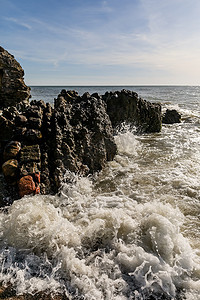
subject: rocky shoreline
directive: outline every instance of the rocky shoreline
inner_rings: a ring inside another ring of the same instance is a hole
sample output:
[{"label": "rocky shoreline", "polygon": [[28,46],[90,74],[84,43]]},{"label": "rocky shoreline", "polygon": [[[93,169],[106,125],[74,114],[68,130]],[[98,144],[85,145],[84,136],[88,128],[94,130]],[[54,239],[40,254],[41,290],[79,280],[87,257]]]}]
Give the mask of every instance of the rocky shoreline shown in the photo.
[{"label": "rocky shoreline", "polygon": [[[54,107],[43,101],[30,100],[30,88],[25,85],[23,78],[24,72],[18,62],[7,51],[0,47],[0,163],[1,167],[0,178],[0,208],[11,205],[14,201],[31,194],[57,194],[63,182],[73,180],[71,173],[86,176],[99,172],[106,166],[107,162],[113,160],[117,152],[117,148],[114,139],[114,135],[123,123],[136,127],[139,134],[146,133],[156,133],[161,131],[162,121],[168,123],[179,122],[181,116],[174,113],[167,112],[163,118],[160,103],[151,103],[139,97],[137,93],[127,90],[112,92],[107,92],[103,95],[86,93],[81,96],[75,91],[62,90],[54,101]],[[0,299],[66,299],[64,295],[53,296],[39,293],[33,296],[29,295],[17,296],[11,286],[6,287],[0,286]]]},{"label": "rocky shoreline", "polygon": [[[27,105],[19,109],[13,106],[8,108],[3,109],[0,119],[0,126],[1,132],[0,136],[1,150],[1,163],[6,185],[13,187],[9,190],[11,193],[10,198],[16,199],[25,195],[41,193],[43,194],[52,193],[57,193],[62,184],[66,170],[85,176],[100,171],[105,165],[107,161],[113,160],[117,150],[114,140],[113,133],[118,126],[123,122],[127,122],[138,127],[138,130],[144,132],[159,132],[161,128],[161,109],[159,104],[152,104],[138,97],[136,93],[124,90],[113,93],[107,93],[102,96],[97,94],[91,95],[88,92],[81,96],[74,91],[70,91],[62,90],[55,101],[53,109],[50,104],[41,101],[32,101]],[[124,109],[124,115],[116,112],[123,110],[119,107],[122,102]]]},{"label": "rocky shoreline", "polygon": [[1,48],[0,53],[1,82],[0,89],[0,107],[2,111],[0,118],[0,162],[4,176],[1,181],[2,190],[0,200],[2,206],[10,204],[15,200],[30,194],[45,194],[58,192],[64,180],[71,180],[65,176],[65,170],[85,176],[98,172],[105,166],[107,161],[113,160],[117,150],[113,135],[117,128],[124,122],[137,127],[139,132],[159,132],[161,128],[161,105],[151,103],[142,99],[134,92],[125,90],[113,92],[107,92],[103,95],[86,93],[81,96],[75,91],[69,91],[63,90],[54,101],[54,107],[43,101],[30,100],[30,88],[26,86],[23,80],[24,73],[21,67],[7,51]]}]

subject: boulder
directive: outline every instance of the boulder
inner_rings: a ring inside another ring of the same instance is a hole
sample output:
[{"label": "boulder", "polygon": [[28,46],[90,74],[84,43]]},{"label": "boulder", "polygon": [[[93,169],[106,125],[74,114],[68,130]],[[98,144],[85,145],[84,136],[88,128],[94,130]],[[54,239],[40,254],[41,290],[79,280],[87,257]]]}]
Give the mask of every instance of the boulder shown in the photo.
[{"label": "boulder", "polygon": [[35,194],[36,188],[36,186],[32,176],[28,175],[23,177],[19,180],[18,184],[19,196],[22,197],[26,195]]},{"label": "boulder", "polygon": [[19,63],[15,60],[14,56],[9,53],[4,49],[0,46],[0,108],[2,108],[9,107],[21,102],[22,103],[28,103],[28,99],[30,98],[30,88],[25,85],[23,77],[24,77],[24,72],[22,68]]},{"label": "boulder", "polygon": [[180,114],[175,110],[174,109],[172,110],[167,109],[162,118],[162,123],[166,124],[181,123],[181,114]]},{"label": "boulder", "polygon": [[7,161],[2,165],[2,170],[5,178],[8,183],[14,184],[16,182],[18,174],[18,161],[15,159],[11,159]]},{"label": "boulder", "polygon": [[10,159],[15,158],[17,157],[21,148],[21,143],[17,141],[12,141],[10,142],[5,146],[3,156],[4,161],[6,161]]}]

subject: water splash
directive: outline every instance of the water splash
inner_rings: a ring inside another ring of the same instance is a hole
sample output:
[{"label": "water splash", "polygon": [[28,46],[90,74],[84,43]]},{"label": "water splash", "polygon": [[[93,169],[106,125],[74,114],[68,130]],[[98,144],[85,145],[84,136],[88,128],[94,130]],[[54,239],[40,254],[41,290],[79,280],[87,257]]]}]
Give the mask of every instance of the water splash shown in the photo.
[{"label": "water splash", "polygon": [[103,300],[130,299],[179,299],[198,299],[200,288],[199,197],[200,187],[198,177],[200,168],[198,142],[198,125],[194,122],[189,131],[186,123],[173,126],[164,126],[161,133],[150,135],[136,135],[129,129],[119,133],[115,138],[118,148],[118,153],[114,161],[109,163],[107,167],[97,176],[93,178],[82,178],[71,174],[72,181],[68,184],[64,183],[59,195],[53,196],[43,196],[39,195],[26,197],[14,202],[7,212],[0,212],[0,243],[1,247],[0,258],[0,279],[5,284],[9,282],[15,287],[18,294],[29,293],[33,294],[39,291],[59,292],[64,293],[70,298],[78,298]]}]

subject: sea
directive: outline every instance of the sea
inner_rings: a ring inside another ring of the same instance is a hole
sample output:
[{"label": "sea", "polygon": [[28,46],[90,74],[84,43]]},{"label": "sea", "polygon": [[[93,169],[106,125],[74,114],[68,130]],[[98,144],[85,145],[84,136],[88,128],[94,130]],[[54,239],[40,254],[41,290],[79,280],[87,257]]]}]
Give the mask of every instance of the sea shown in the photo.
[{"label": "sea", "polygon": [[68,299],[103,300],[156,300],[160,299],[193,300],[200,300],[200,86],[33,86],[31,89],[32,99],[41,100],[52,103],[62,89],[75,90],[81,95],[85,92],[103,94],[107,91],[115,91],[125,89],[137,92],[140,97],[149,101],[161,103],[163,113],[167,109],[175,109],[182,115],[182,122],[177,124],[163,124],[161,133],[139,134],[128,124],[123,124],[123,129],[114,136],[118,151],[114,159],[100,173],[87,177],[80,177],[74,174],[72,183],[64,183],[58,195],[44,195],[26,196],[16,201],[9,208],[0,211],[0,280],[4,285],[10,284],[15,288],[18,295],[42,292],[54,295],[65,294]]}]

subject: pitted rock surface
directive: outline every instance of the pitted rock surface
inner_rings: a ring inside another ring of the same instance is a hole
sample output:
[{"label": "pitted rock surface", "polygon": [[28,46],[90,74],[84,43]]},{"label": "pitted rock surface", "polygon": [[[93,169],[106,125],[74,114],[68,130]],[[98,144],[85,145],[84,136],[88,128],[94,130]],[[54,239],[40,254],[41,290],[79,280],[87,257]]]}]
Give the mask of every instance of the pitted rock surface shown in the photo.
[{"label": "pitted rock surface", "polygon": [[10,53],[1,47],[0,48],[0,106],[1,110],[3,108],[12,106],[17,104],[18,103],[27,103],[30,96],[30,88],[24,84],[24,72],[21,66]]}]

